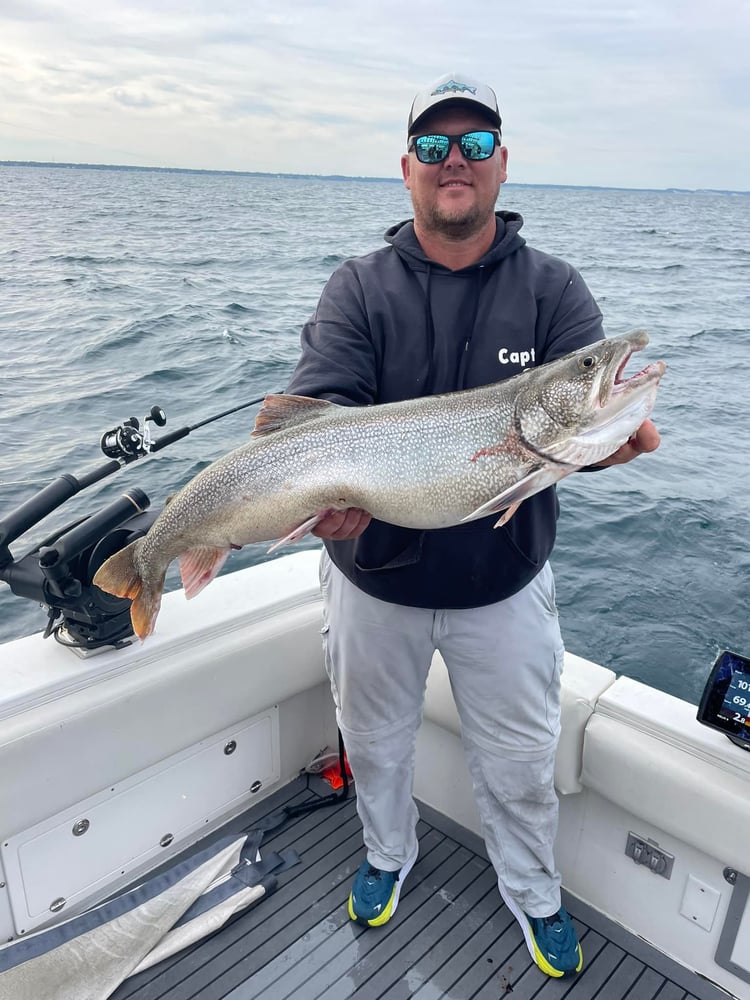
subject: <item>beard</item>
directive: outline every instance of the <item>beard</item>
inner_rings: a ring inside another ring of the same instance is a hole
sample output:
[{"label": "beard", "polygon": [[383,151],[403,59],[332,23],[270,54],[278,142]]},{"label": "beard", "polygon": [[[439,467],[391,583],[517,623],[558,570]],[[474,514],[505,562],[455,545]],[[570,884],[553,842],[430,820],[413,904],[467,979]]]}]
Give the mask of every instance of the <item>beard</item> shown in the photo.
[{"label": "beard", "polygon": [[424,199],[411,191],[415,220],[423,231],[442,236],[451,240],[462,240],[472,236],[481,231],[494,216],[497,193],[492,199],[488,198],[475,202],[472,206],[451,208],[437,204],[434,198]]}]

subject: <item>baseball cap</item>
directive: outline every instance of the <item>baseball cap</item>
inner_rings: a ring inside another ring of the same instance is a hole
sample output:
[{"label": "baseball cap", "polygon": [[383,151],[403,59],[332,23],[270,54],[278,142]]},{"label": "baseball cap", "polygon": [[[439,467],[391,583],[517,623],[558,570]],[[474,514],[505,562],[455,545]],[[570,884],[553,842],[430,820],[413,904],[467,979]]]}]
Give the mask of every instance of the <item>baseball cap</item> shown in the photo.
[{"label": "baseball cap", "polygon": [[502,123],[495,93],[490,87],[472,78],[460,73],[449,73],[434,82],[415,96],[409,115],[407,136],[411,136],[418,128],[420,122],[427,113],[439,105],[446,107],[464,104],[469,105],[483,112],[499,130]]}]

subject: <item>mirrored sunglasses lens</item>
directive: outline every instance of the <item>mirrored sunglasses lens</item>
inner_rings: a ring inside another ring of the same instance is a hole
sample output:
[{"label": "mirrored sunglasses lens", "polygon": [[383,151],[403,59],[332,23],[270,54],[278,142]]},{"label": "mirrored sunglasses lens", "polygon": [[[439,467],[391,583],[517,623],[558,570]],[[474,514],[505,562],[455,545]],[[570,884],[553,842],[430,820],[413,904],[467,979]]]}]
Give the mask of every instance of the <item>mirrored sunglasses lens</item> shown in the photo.
[{"label": "mirrored sunglasses lens", "polygon": [[495,137],[494,133],[487,131],[477,131],[464,134],[461,139],[461,148],[464,155],[467,159],[474,160],[480,160],[488,158],[493,154],[495,146]]},{"label": "mirrored sunglasses lens", "polygon": [[426,135],[418,137],[415,141],[415,147],[418,160],[423,163],[438,163],[445,159],[448,154],[450,145],[448,137],[443,135]]}]

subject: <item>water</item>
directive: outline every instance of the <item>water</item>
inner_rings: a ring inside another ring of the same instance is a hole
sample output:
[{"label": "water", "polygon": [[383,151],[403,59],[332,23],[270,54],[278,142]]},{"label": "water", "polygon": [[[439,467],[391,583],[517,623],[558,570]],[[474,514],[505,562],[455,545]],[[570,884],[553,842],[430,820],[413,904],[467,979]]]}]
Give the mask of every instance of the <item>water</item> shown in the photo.
[{"label": "water", "polygon": [[[284,385],[297,359],[299,331],[328,276],[342,259],[380,247],[385,227],[411,214],[407,192],[394,183],[5,166],[0,171],[0,353],[3,374],[0,422],[0,516],[61,473],[81,474],[104,461],[97,445],[102,433],[132,414],[141,417],[157,402],[168,414],[167,431],[190,425]],[[553,562],[566,645],[579,654],[687,700],[697,701],[716,651],[723,646],[750,654],[750,538],[748,449],[750,358],[750,196],[522,187],[505,187],[500,204],[523,213],[528,242],[578,265],[601,306],[609,335],[638,326],[650,330],[649,360],[663,358],[669,366],[653,414],[664,439],[660,450],[626,467],[568,478],[559,486],[563,510]],[[96,510],[131,485],[143,488],[156,506],[214,458],[248,439],[255,408],[208,425],[77,496],[12,548],[16,557],[62,524]],[[14,596],[0,584],[0,642],[40,630],[47,619],[37,604]],[[266,559],[264,544],[233,554],[225,572]],[[173,566],[167,588],[180,584]]]}]

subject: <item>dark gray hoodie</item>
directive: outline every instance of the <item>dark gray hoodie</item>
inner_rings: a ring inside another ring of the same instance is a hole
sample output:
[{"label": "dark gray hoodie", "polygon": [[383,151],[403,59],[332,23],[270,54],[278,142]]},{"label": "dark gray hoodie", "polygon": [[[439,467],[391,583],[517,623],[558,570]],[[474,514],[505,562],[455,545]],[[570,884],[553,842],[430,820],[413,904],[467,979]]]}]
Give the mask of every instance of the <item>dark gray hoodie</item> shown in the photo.
[{"label": "dark gray hoodie", "polygon": [[[497,212],[496,241],[481,261],[455,272],[427,258],[417,240],[411,220],[392,227],[385,237],[390,246],[342,264],[327,282],[315,313],[302,330],[302,355],[286,392],[324,398],[347,405],[369,405],[473,387],[499,381],[603,338],[600,310],[578,272],[564,261],[528,247],[519,232],[524,220],[515,212]],[[506,526],[493,530],[494,516],[447,529],[415,531],[373,520],[362,536],[350,542],[325,542],[333,562],[360,589],[380,599],[399,604],[436,609],[477,607],[509,597],[528,583],[543,566],[554,545],[558,505],[553,486],[526,500]]]}]

